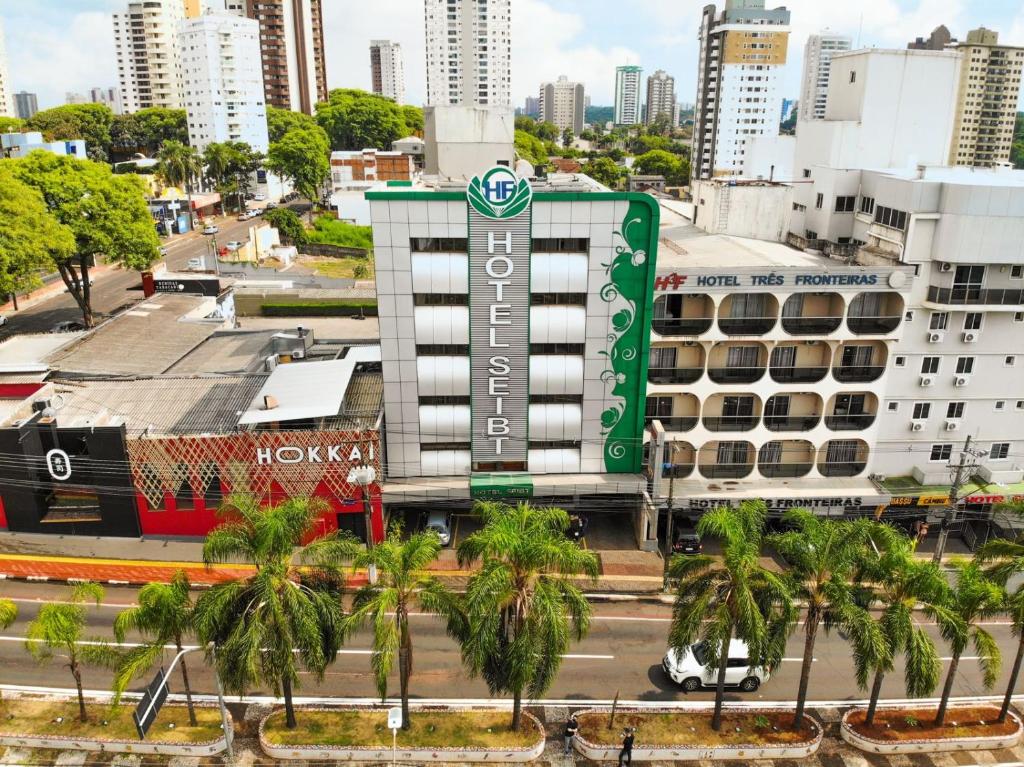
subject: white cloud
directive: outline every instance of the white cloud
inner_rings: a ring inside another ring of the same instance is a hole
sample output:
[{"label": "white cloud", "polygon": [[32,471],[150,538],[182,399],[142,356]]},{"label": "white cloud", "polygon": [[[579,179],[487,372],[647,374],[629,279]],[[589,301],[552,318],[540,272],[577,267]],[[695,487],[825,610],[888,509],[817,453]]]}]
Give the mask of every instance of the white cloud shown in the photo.
[{"label": "white cloud", "polygon": [[102,12],[81,12],[69,17],[57,18],[47,15],[30,18],[13,17],[5,20],[10,75],[14,89],[38,93],[40,109],[64,104],[67,91],[87,91],[91,87],[117,85],[117,73],[111,16]]}]

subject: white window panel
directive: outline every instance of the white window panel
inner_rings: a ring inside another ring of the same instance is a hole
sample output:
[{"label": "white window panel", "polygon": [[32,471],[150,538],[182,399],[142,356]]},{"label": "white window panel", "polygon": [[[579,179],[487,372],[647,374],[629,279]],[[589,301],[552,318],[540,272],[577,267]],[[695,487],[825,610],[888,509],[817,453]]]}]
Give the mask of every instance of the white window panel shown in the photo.
[{"label": "white window panel", "polygon": [[470,440],[470,430],[471,410],[469,405],[419,405],[420,435],[422,443],[451,442],[463,442]]},{"label": "white window panel", "polygon": [[529,370],[529,387],[531,394],[546,395],[583,394],[583,357],[574,355],[535,355],[530,357]]},{"label": "white window panel", "polygon": [[538,449],[528,451],[528,469],[530,473],[538,474],[553,473],[561,474],[566,473],[580,473],[581,457],[579,449]]},{"label": "white window panel", "polygon": [[470,474],[471,458],[471,452],[467,450],[422,450],[421,455],[421,472],[423,476],[439,476],[466,475]]},{"label": "white window panel", "polygon": [[418,356],[417,361],[419,396],[470,396],[470,360],[468,356]]},{"label": "white window panel", "polygon": [[416,306],[414,312],[416,343],[421,345],[436,344],[456,344],[463,345],[469,343],[469,308],[464,306]]},{"label": "white window panel", "polygon": [[544,404],[529,404],[529,439],[537,441],[563,441],[580,440],[582,436],[582,410],[580,405],[569,403],[564,404],[544,403]]},{"label": "white window panel", "polygon": [[536,253],[531,256],[531,279],[530,288],[532,293],[586,293],[588,277],[588,256],[584,254],[546,253]]},{"label": "white window panel", "polygon": [[412,288],[414,293],[455,294],[468,294],[468,256],[463,254],[417,253],[411,256]]},{"label": "white window panel", "polygon": [[585,343],[586,311],[582,306],[554,306],[531,306],[530,311],[530,343]]}]

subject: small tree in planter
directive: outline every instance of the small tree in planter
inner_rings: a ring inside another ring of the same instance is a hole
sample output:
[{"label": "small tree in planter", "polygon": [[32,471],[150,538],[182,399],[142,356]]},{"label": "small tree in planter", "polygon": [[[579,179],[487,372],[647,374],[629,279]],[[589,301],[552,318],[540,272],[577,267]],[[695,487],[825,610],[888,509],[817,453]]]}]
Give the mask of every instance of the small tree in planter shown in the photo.
[{"label": "small tree in planter", "polygon": [[475,508],[485,526],[464,539],[458,546],[458,560],[463,565],[482,559],[481,569],[469,579],[464,602],[468,620],[459,637],[463,660],[472,676],[482,675],[492,695],[509,692],[513,698],[512,730],[520,729],[523,691],[533,698],[541,697],[553,682],[571,639],[581,640],[589,630],[590,604],[570,578],[581,575],[596,579],[599,567],[597,557],[566,537],[570,517],[563,509],[479,502]]},{"label": "small tree in planter", "polygon": [[[996,539],[988,542],[979,548],[975,556],[979,562],[987,564],[985,573],[1004,588],[1010,576],[1024,572],[1024,535],[1013,541]],[[1018,646],[998,719],[1001,724],[1006,720],[1024,657],[1024,584],[1007,597],[1004,610],[1010,619],[1013,632],[1018,638]]]},{"label": "small tree in planter", "polygon": [[82,644],[87,618],[85,604],[92,601],[97,607],[102,601],[105,591],[100,584],[89,582],[82,582],[74,585],[66,602],[52,602],[42,605],[37,616],[28,626],[26,632],[26,649],[40,662],[50,661],[55,655],[64,659],[75,681],[79,707],[79,717],[82,722],[88,721],[82,683],[82,664],[87,663],[114,668],[120,661],[120,654],[101,640],[92,640],[87,644]]},{"label": "small tree in planter", "polygon": [[668,576],[678,581],[669,638],[670,649],[680,654],[699,638],[706,643],[709,664],[718,666],[715,703],[712,727],[717,732],[721,727],[729,642],[734,636],[747,642],[751,657],[760,666],[776,667],[783,657],[786,641],[796,617],[788,585],[783,577],[763,567],[760,560],[766,511],[764,501],[745,501],[737,508],[720,507],[703,514],[697,526],[698,533],[722,540],[722,557],[677,555],[670,560]]},{"label": "small tree in planter", "polygon": [[1001,658],[998,646],[994,638],[980,625],[983,620],[1002,611],[1005,591],[985,576],[979,563],[975,561],[958,561],[953,564],[956,574],[956,581],[947,602],[937,613],[940,632],[951,648],[951,659],[938,710],[934,722],[939,727],[944,726],[946,712],[960,658],[969,643],[973,643],[982,671],[983,683],[986,689],[991,688],[998,676]]}]

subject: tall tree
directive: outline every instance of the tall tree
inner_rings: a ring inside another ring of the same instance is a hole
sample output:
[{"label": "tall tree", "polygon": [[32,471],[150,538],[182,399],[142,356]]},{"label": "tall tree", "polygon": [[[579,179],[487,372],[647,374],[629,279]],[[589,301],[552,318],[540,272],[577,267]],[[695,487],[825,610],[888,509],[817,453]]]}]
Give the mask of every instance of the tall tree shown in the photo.
[{"label": "tall tree", "polygon": [[267,116],[269,140],[271,144],[278,141],[289,131],[298,128],[308,129],[317,125],[316,119],[311,115],[267,105]]},{"label": "tall tree", "polygon": [[460,637],[462,658],[472,676],[482,675],[492,695],[509,692],[513,698],[512,729],[520,729],[523,691],[533,698],[542,696],[553,682],[571,641],[583,639],[589,628],[591,606],[571,578],[582,575],[596,580],[599,568],[596,556],[565,537],[570,518],[563,509],[478,502],[476,508],[484,527],[466,537],[456,549],[460,565],[481,561],[480,570],[469,579],[464,601],[467,620]]},{"label": "tall tree", "polygon": [[424,128],[424,116],[422,108],[410,105],[401,105],[404,120],[408,133],[413,134],[418,136],[422,136]]},{"label": "tall tree", "polygon": [[19,132],[23,130],[25,122],[23,119],[14,117],[0,116],[0,133]]},{"label": "tall tree", "polygon": [[133,113],[114,116],[110,128],[110,150],[112,155],[117,155],[122,159],[130,158],[135,152],[151,156],[155,155],[165,141],[176,141],[183,144],[188,144],[188,134],[186,113],[184,109],[170,109],[159,107],[149,107]]},{"label": "tall tree", "polygon": [[416,610],[446,617],[454,634],[460,635],[461,615],[455,597],[442,586],[435,577],[424,572],[428,565],[436,559],[440,549],[439,537],[433,532],[416,533],[404,541],[396,530],[388,538],[371,549],[358,552],[353,564],[357,569],[375,565],[378,572],[378,583],[365,585],[356,593],[351,613],[345,621],[346,634],[369,621],[374,631],[371,662],[381,699],[387,696],[388,679],[397,655],[402,713],[402,729],[410,727],[409,701],[409,685],[413,667],[413,643],[409,615]]},{"label": "tall tree", "polygon": [[105,591],[100,584],[89,582],[81,582],[74,585],[66,601],[45,603],[40,608],[36,618],[29,623],[26,632],[26,650],[40,662],[47,662],[56,655],[64,660],[75,681],[79,706],[79,716],[82,723],[88,720],[82,684],[82,665],[88,663],[115,668],[120,659],[117,653],[104,642],[95,639],[83,645],[83,633],[89,619],[84,605],[90,602],[98,606],[102,601]]},{"label": "tall tree", "polygon": [[113,113],[106,105],[94,103],[63,105],[38,112],[25,122],[25,129],[42,132],[47,139],[52,141],[82,139],[86,141],[86,148],[90,158],[102,162],[106,162],[110,141],[110,131],[113,120]]},{"label": "tall tree", "polygon": [[406,124],[407,113],[404,108],[386,97],[356,89],[335,89],[330,92],[328,101],[317,105],[316,120],[326,133],[330,148],[336,150],[358,150],[368,147],[390,149],[391,143],[415,131]]},{"label": "tall tree", "polygon": [[[149,583],[138,591],[137,605],[120,612],[114,622],[114,635],[120,644],[130,632],[137,632],[145,636],[147,641],[127,653],[115,679],[115,692],[122,693],[132,679],[151,667],[163,654],[166,645],[173,644],[177,653],[182,653],[185,638],[193,633],[194,606],[191,597],[191,585],[184,571],[178,569],[170,583]],[[183,655],[179,663],[191,726],[197,725],[186,661]]]},{"label": "tall tree", "polygon": [[[993,539],[981,546],[976,553],[977,560],[986,565],[985,571],[987,576],[1005,588],[1010,577],[1024,573],[1024,536],[1020,536],[1015,540]],[[1017,586],[1015,591],[1007,596],[1004,610],[1010,619],[1013,633],[1018,639],[1017,650],[998,719],[1001,724],[1006,720],[1024,658],[1024,584]]]},{"label": "tall tree", "polygon": [[987,690],[995,683],[1000,669],[1001,657],[998,645],[982,624],[985,619],[999,612],[1003,607],[1005,592],[995,583],[986,578],[979,562],[973,561],[954,561],[955,582],[943,611],[939,615],[939,629],[943,638],[950,646],[951,658],[937,713],[934,722],[936,726],[943,726],[950,696],[961,656],[970,642],[974,646],[982,672],[983,685]]},{"label": "tall tree", "polygon": [[884,657],[888,650],[881,628],[858,602],[858,588],[854,581],[854,575],[864,559],[869,538],[875,523],[868,520],[838,520],[822,518],[805,509],[791,509],[782,518],[794,529],[767,537],[767,544],[776,550],[788,567],[787,578],[792,585],[791,594],[805,604],[804,633],[804,646],[793,727],[797,731],[802,726],[817,635],[820,627],[827,632],[833,627],[838,627],[848,635],[853,647],[859,685],[865,687],[871,664],[866,660]]},{"label": "tall tree", "polygon": [[291,180],[297,191],[311,201],[309,219],[312,223],[313,209],[320,201],[323,186],[330,176],[329,151],[327,140],[323,130],[318,128],[293,130],[287,133],[280,141],[270,145],[266,163],[267,169]]},{"label": "tall tree", "polygon": [[108,165],[40,151],[18,160],[11,161],[14,175],[22,181],[38,190],[53,217],[70,231],[75,239],[74,252],[68,255],[52,253],[59,272],[66,287],[82,311],[84,324],[90,328],[93,324],[89,269],[101,255],[109,263],[140,271],[148,268],[157,260],[159,243],[151,215],[146,204],[143,185],[135,175],[113,175]]},{"label": "tall tree", "polygon": [[874,672],[865,724],[870,727],[873,723],[885,676],[893,670],[895,658],[902,656],[904,660],[904,681],[907,697],[922,697],[931,693],[939,683],[942,667],[934,641],[921,623],[922,618],[934,619],[944,616],[944,605],[948,599],[949,586],[943,574],[934,563],[914,557],[916,544],[900,532],[886,525],[879,525],[872,532],[872,546],[860,564],[857,579],[871,589],[869,606],[881,611],[878,620],[887,645],[887,653],[869,660]]},{"label": "tall tree", "polygon": [[360,545],[351,538],[336,532],[305,544],[328,508],[324,500],[291,498],[277,505],[264,506],[250,496],[232,495],[219,511],[226,519],[208,534],[203,547],[203,558],[207,566],[226,561],[242,561],[256,567],[252,576],[216,584],[197,599],[194,616],[195,631],[202,644],[215,643],[215,665],[228,690],[241,694],[258,683],[266,683],[276,695],[284,697],[287,728],[296,727],[292,690],[299,686],[299,666],[321,679],[341,646],[343,614],[340,603],[342,579],[341,569]]},{"label": "tall tree", "polygon": [[190,220],[193,215],[192,190],[194,181],[199,177],[202,171],[202,164],[199,154],[196,149],[176,140],[168,140],[163,142],[157,154],[159,173],[169,185],[177,187],[184,186],[187,198]]},{"label": "tall tree", "polygon": [[607,157],[598,157],[582,165],[582,172],[613,190],[618,189],[622,181],[628,173],[626,169]]},{"label": "tall tree", "polygon": [[678,185],[686,183],[689,172],[689,163],[686,158],[664,150],[655,149],[640,155],[635,158],[633,169],[635,173],[650,175],[662,175],[668,185]]},{"label": "tall tree", "polygon": [[669,637],[670,649],[682,654],[698,639],[705,643],[709,665],[717,665],[718,670],[712,727],[716,732],[721,728],[725,678],[730,641],[735,637],[747,643],[752,665],[775,668],[783,657],[786,639],[795,620],[795,612],[788,587],[783,577],[765,568],[760,561],[766,510],[763,501],[745,501],[737,508],[720,507],[705,513],[696,527],[702,536],[720,539],[722,547],[722,557],[676,555],[669,561],[668,576],[678,582]]},{"label": "tall tree", "polygon": [[75,241],[71,231],[57,221],[48,209],[39,191],[19,180],[13,172],[14,161],[0,161],[0,295],[10,295],[39,285],[41,274],[53,269],[56,261],[68,259],[74,253]]}]

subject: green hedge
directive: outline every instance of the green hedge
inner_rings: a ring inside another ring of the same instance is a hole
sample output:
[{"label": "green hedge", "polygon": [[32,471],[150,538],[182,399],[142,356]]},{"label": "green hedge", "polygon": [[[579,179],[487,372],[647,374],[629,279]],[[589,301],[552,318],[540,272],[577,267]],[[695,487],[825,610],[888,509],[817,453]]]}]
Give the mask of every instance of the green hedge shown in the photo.
[{"label": "green hedge", "polygon": [[309,300],[285,301],[265,303],[261,304],[261,311],[264,316],[277,317],[330,316],[350,316],[362,314],[368,316],[377,316],[377,301],[373,299],[325,299],[323,300]]}]

